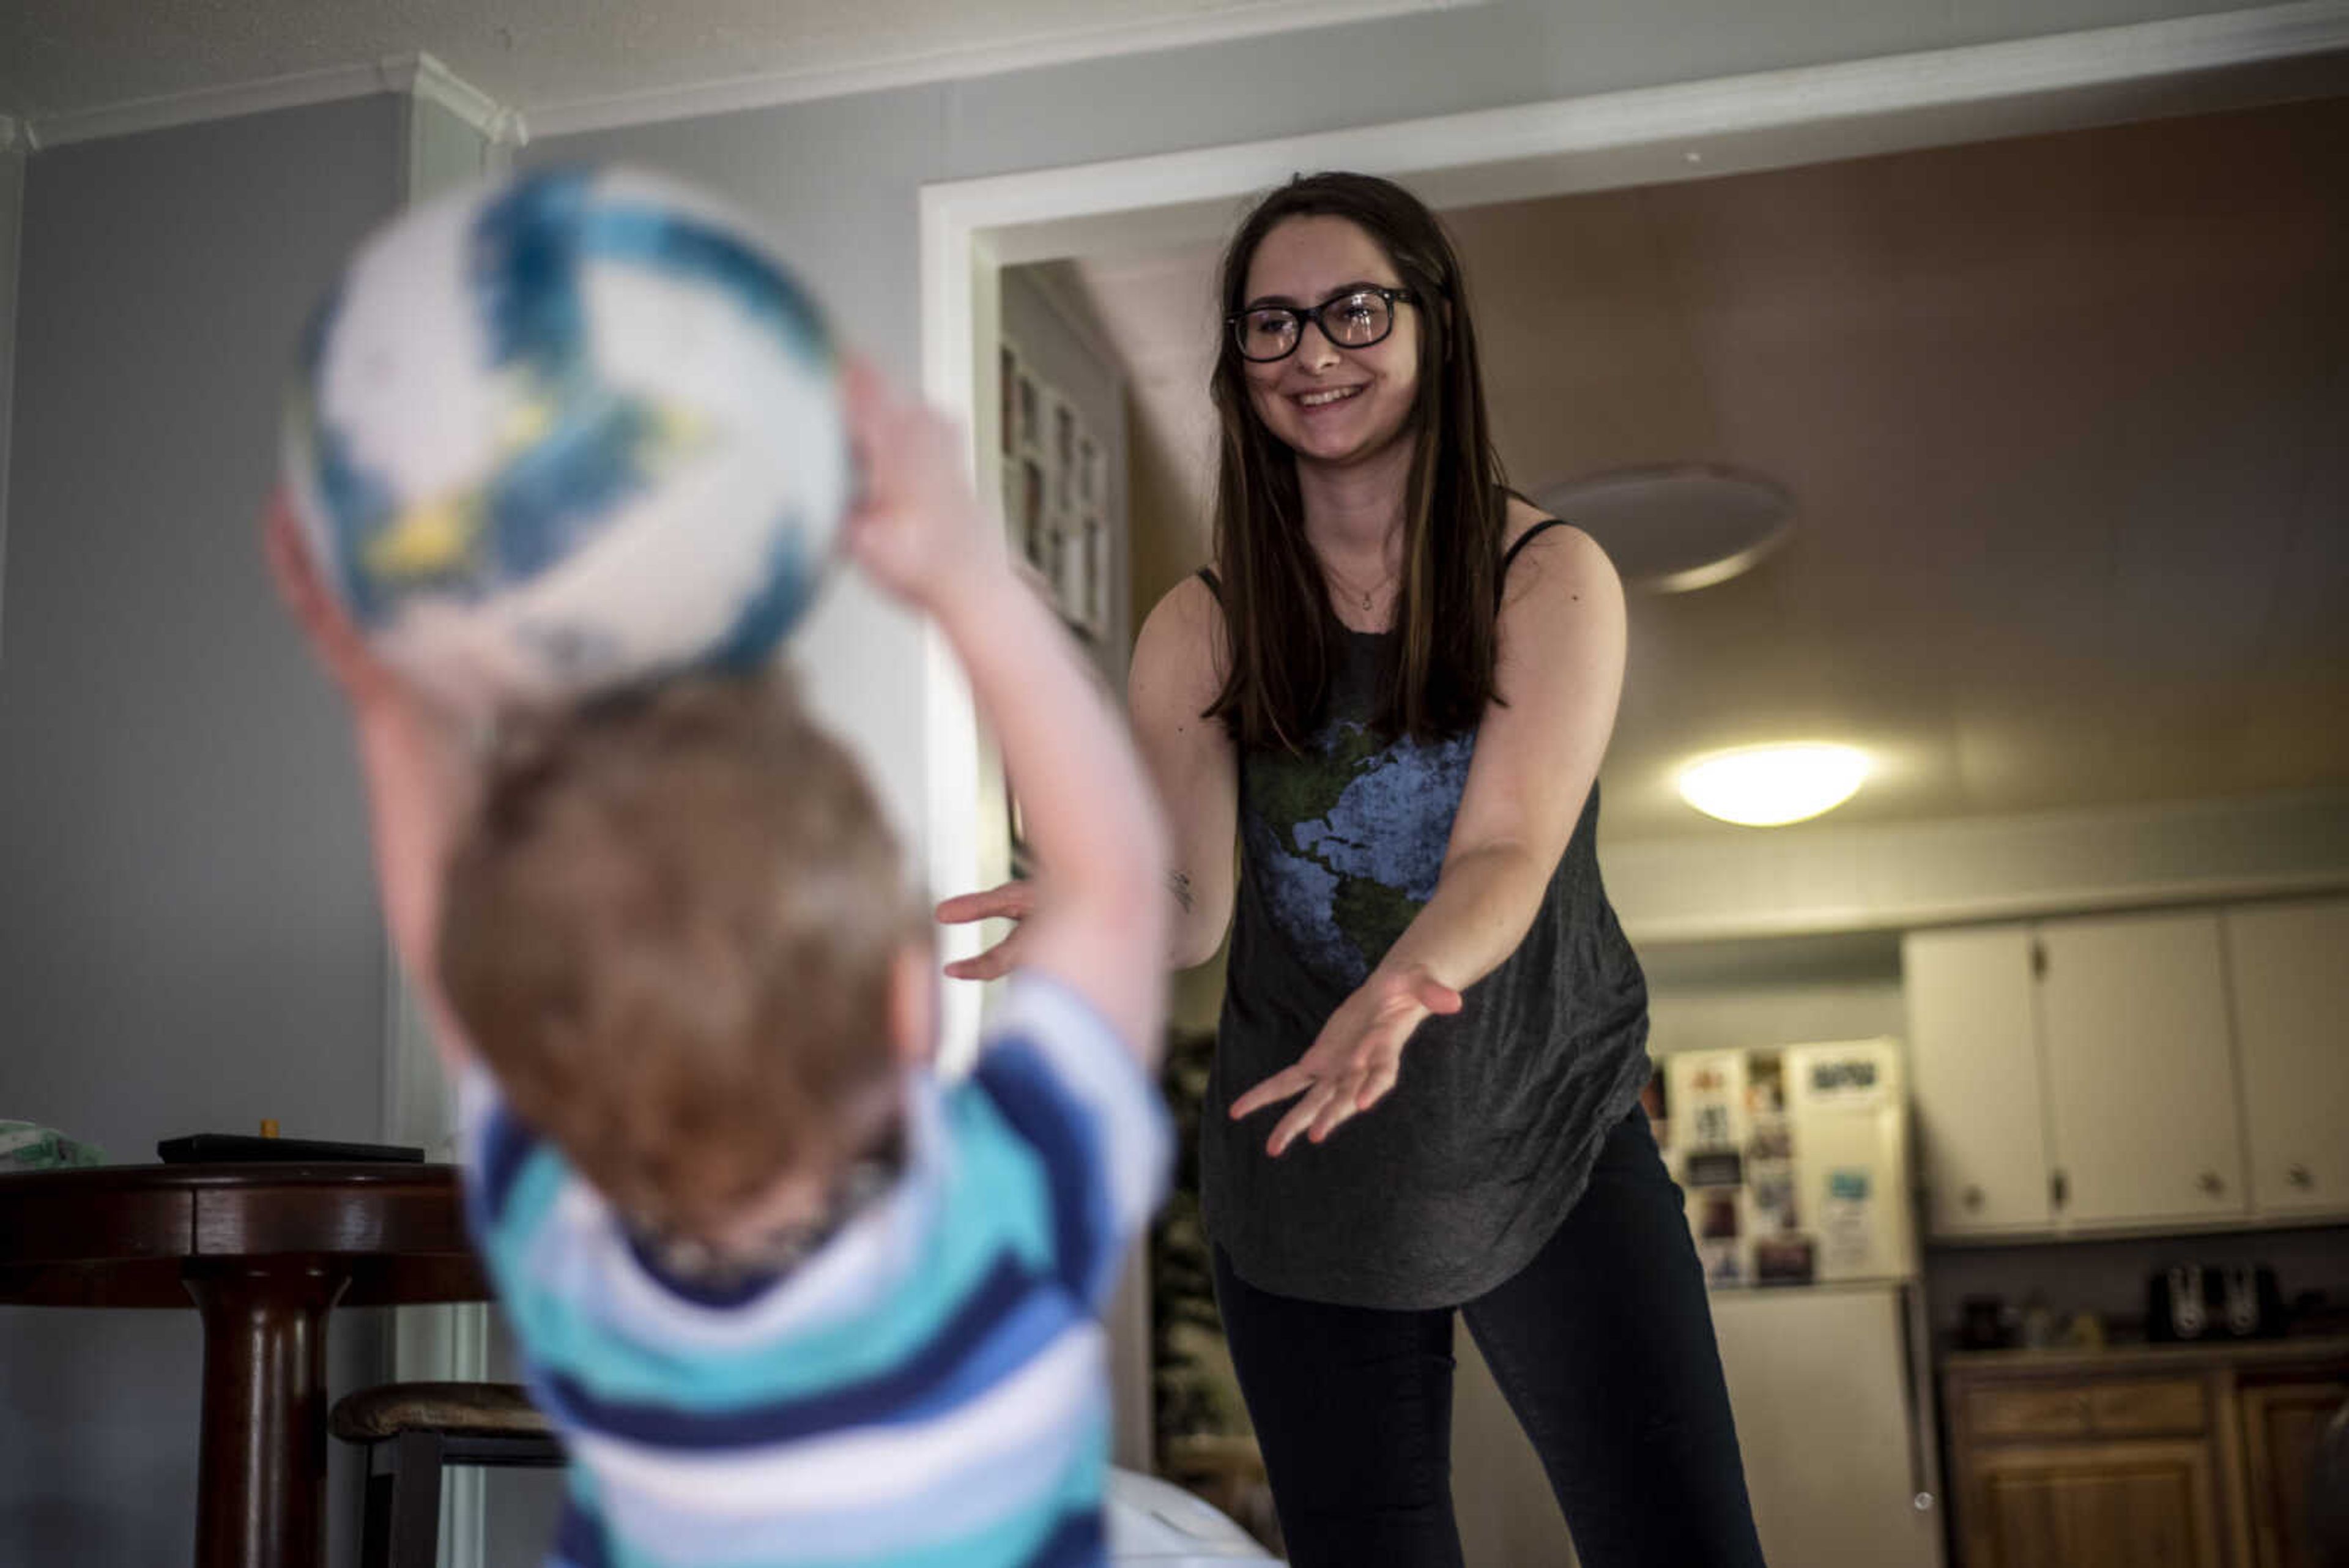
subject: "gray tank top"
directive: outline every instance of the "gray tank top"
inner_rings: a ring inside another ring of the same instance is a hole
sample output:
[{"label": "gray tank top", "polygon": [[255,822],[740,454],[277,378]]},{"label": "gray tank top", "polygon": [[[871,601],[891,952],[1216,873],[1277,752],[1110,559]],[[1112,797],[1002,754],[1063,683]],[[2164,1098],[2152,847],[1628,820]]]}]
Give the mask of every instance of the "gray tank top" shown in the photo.
[{"label": "gray tank top", "polygon": [[1595,784],[1526,935],[1514,954],[1466,992],[1461,1013],[1425,1020],[1404,1050],[1397,1088],[1318,1147],[1300,1140],[1277,1161],[1263,1152],[1278,1108],[1232,1123],[1226,1109],[1247,1088],[1295,1062],[1433,894],[1474,748],[1473,733],[1432,743],[1380,741],[1369,729],[1385,634],[1351,633],[1327,719],[1302,755],[1244,751],[1240,760],[1240,868],[1224,1004],[1202,1121],[1202,1204],[1206,1229],[1246,1282],[1273,1293],[1349,1305],[1408,1310],[1455,1305],[1487,1293],[1529,1263],[1581,1194],[1603,1138],[1635,1104],[1649,1075],[1646,981],[1604,892],[1594,849],[1599,809]]}]

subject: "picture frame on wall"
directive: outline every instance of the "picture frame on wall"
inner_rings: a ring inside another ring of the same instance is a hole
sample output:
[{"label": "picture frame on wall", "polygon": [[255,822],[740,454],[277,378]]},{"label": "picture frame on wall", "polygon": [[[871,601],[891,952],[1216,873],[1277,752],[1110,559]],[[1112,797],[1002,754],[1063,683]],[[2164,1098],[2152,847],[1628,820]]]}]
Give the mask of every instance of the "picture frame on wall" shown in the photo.
[{"label": "picture frame on wall", "polygon": [[1088,442],[1086,459],[1090,509],[1106,518],[1111,510],[1109,452],[1098,442]]},{"label": "picture frame on wall", "polygon": [[1108,629],[1107,582],[1109,569],[1107,527],[1100,514],[1086,515],[1081,525],[1080,620],[1097,636],[1105,636]]},{"label": "picture frame on wall", "polygon": [[1006,339],[999,345],[999,450],[1008,458],[1019,451],[1019,416],[1021,357],[1014,344]]},{"label": "picture frame on wall", "polygon": [[1044,467],[1039,457],[1023,455],[1017,465],[1019,476],[1019,496],[1016,528],[1021,556],[1040,570],[1047,570],[1050,557],[1048,536],[1049,519]]},{"label": "picture frame on wall", "polygon": [[1051,437],[1048,452],[1052,483],[1051,499],[1056,512],[1071,512],[1076,508],[1077,471],[1081,422],[1077,409],[1068,400],[1055,392],[1051,400]]},{"label": "picture frame on wall", "polygon": [[1077,470],[1078,505],[1088,514],[1099,512],[1103,506],[1103,454],[1100,442],[1091,435],[1081,431],[1078,440]]},{"label": "picture frame on wall", "polygon": [[1046,556],[1041,567],[1051,589],[1051,597],[1063,619],[1074,619],[1070,614],[1071,538],[1069,531],[1058,518],[1047,525],[1045,536]]},{"label": "picture frame on wall", "polygon": [[1041,389],[1023,362],[1016,369],[1014,400],[1018,432],[1016,449],[1022,452],[1040,452],[1041,442]]}]

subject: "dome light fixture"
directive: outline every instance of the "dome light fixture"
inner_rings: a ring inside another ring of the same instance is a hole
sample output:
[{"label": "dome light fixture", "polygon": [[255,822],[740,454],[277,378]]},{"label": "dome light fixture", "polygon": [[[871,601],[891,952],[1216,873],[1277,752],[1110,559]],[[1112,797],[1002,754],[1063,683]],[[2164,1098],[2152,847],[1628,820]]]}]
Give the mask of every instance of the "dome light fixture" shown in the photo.
[{"label": "dome light fixture", "polygon": [[1726,582],[1751,570],[1784,546],[1795,533],[1795,501],[1784,487],[1765,476],[1717,464],[1688,462],[1593,472],[1546,486],[1532,494],[1537,506],[1588,532],[1605,550],[1628,587],[1657,595],[1684,593]]},{"label": "dome light fixture", "polygon": [[1700,758],[1682,768],[1677,782],[1682,797],[1699,811],[1721,820],[1747,826],[1776,826],[1816,817],[1850,799],[1868,775],[1870,760],[1858,748],[1824,742],[1742,747]]}]

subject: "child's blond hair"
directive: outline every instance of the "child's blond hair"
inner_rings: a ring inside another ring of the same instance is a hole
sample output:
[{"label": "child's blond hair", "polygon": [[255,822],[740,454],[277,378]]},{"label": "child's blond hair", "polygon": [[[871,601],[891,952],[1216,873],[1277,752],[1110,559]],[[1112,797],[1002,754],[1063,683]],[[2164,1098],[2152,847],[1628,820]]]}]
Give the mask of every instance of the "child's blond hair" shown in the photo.
[{"label": "child's blond hair", "polygon": [[859,769],[840,744],[809,720],[781,676],[697,679],[582,709],[500,749],[474,827],[449,869],[439,964],[450,1002],[517,1116],[550,1138],[633,1225],[671,1234],[709,1237],[788,1172],[828,1173],[859,1153],[845,1109],[886,1088],[899,1057],[893,1046],[892,968],[923,931],[903,886],[899,849]]}]

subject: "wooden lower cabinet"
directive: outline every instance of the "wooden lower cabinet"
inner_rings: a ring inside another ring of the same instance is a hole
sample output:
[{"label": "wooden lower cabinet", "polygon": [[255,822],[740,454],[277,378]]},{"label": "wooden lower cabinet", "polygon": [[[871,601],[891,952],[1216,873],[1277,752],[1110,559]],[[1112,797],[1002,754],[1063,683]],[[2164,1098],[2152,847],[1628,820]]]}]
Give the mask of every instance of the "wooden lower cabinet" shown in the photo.
[{"label": "wooden lower cabinet", "polygon": [[2255,1568],[2321,1568],[2313,1544],[2307,1538],[2312,1468],[2320,1431],[2349,1397],[2349,1381],[2291,1381],[2244,1386],[2240,1395],[2244,1433],[2246,1479]]},{"label": "wooden lower cabinet", "polygon": [[2075,1354],[1984,1353],[1951,1356],[1943,1375],[1954,1568],[2319,1568],[2307,1535],[2310,1469],[2319,1432],[2349,1396],[2349,1343],[2334,1341]]},{"label": "wooden lower cabinet", "polygon": [[2002,1447],[1982,1454],[1975,1464],[1962,1504],[1969,1568],[2222,1568],[2213,1469],[2207,1444],[2198,1441],[2149,1441],[2039,1447]]}]

